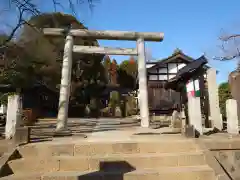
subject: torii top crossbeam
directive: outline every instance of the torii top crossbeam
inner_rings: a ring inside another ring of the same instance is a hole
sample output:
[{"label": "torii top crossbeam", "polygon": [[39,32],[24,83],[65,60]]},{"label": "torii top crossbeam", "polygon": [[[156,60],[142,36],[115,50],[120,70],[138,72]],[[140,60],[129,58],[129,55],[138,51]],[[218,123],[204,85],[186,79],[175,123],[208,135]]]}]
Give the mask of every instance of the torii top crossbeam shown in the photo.
[{"label": "torii top crossbeam", "polygon": [[[71,34],[73,36],[85,37],[93,39],[97,39],[116,40],[130,40],[134,41],[140,38],[144,39],[146,41],[153,41],[158,42],[163,40],[164,36],[164,34],[160,32],[161,33],[145,32],[141,32],[121,31],[97,31],[82,29],[71,29],[70,31],[69,29],[69,34]],[[66,29],[56,28],[45,28],[44,27],[43,32],[45,35],[55,35],[57,36],[66,34]]]}]

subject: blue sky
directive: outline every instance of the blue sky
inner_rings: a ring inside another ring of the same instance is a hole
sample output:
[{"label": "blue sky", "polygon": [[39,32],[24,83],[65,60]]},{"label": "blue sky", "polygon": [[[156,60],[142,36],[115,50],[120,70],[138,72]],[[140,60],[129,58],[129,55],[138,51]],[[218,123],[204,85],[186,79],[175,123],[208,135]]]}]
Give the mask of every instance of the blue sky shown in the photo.
[{"label": "blue sky", "polygon": [[[151,51],[153,57],[159,59],[171,55],[175,48],[179,48],[186,54],[195,58],[197,58],[205,53],[210,57],[219,55],[220,53],[217,47],[219,43],[218,38],[221,33],[221,29],[228,31],[240,31],[240,13],[239,9],[240,5],[240,0],[234,0],[229,1],[221,0],[203,0],[199,1],[187,0],[120,0],[99,0],[92,12],[86,10],[86,6],[79,7],[77,10],[78,19],[91,29],[96,30],[118,30],[141,31],[164,32],[165,36],[164,41],[160,43],[146,43],[146,47]],[[209,59],[210,61],[210,65],[219,70],[218,78],[218,82],[226,81],[229,72],[231,72],[236,66],[236,62],[220,62]],[[135,42],[123,41],[100,41],[101,46],[122,47],[135,47]],[[42,4],[43,0],[40,0],[42,10],[47,11],[52,8],[50,1],[45,0],[44,2],[49,2]],[[123,56],[117,56],[116,58],[118,62],[128,58]],[[66,8],[64,12],[70,12]]]},{"label": "blue sky", "polygon": [[[92,15],[84,16],[82,18],[90,29],[109,30],[149,31],[156,32],[164,32],[165,36],[164,41],[160,43],[147,43],[146,46],[151,51],[154,58],[161,58],[169,56],[173,52],[175,48],[179,48],[186,54],[196,58],[205,53],[210,57],[220,54],[219,50],[217,46],[219,43],[218,38],[221,33],[221,29],[227,31],[236,30],[240,30],[240,13],[239,9],[240,5],[240,1],[238,0],[225,1],[213,0],[203,0],[199,1],[185,0],[180,1],[172,0],[101,0],[101,3],[98,3],[93,12]],[[210,65],[219,70],[218,82],[226,81],[229,72],[231,72],[236,66],[236,62],[221,62],[210,59]],[[100,41],[101,45],[108,46],[135,47],[135,42],[121,41]],[[120,61],[127,57],[119,56],[115,58]]]}]

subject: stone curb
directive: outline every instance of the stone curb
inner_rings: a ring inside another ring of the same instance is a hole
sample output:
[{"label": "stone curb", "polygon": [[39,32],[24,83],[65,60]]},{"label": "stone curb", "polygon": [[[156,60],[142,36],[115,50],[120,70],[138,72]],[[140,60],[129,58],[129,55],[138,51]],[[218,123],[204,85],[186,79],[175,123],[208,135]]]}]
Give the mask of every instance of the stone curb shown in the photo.
[{"label": "stone curb", "polygon": [[226,173],[221,165],[216,158],[213,151],[212,153],[207,146],[204,144],[206,143],[200,140],[195,140],[197,145],[202,149],[205,156],[206,163],[214,170],[215,174],[215,175],[217,178],[217,180],[232,180],[232,178],[228,176],[228,174]]},{"label": "stone curb", "polygon": [[10,147],[8,151],[4,153],[2,157],[0,157],[0,178],[3,177],[7,176],[14,173],[12,171],[10,168],[7,163],[9,161],[16,159],[21,158],[21,156],[18,151],[17,148],[18,147]]},{"label": "stone curb", "polygon": [[232,139],[220,140],[216,140],[208,139],[210,140],[205,139],[207,140],[202,140],[203,144],[204,143],[208,150],[209,149],[211,151],[228,150],[237,150],[239,149],[240,151],[240,140],[236,139]]}]

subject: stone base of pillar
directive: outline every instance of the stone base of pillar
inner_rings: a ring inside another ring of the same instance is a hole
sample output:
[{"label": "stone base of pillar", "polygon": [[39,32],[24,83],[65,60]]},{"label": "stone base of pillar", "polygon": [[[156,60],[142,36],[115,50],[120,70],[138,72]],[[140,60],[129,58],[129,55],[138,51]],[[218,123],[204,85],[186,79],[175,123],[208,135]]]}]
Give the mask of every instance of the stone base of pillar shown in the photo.
[{"label": "stone base of pillar", "polygon": [[200,134],[194,127],[193,125],[186,125],[185,128],[185,136],[188,138],[199,138]]},{"label": "stone base of pillar", "polygon": [[53,138],[57,138],[70,137],[74,136],[75,137],[87,138],[87,135],[83,134],[73,134],[71,130],[63,130],[61,131],[55,131],[53,137]]},{"label": "stone base of pillar", "polygon": [[65,137],[72,136],[73,135],[71,130],[62,130],[58,131],[55,131],[53,135],[53,137]]},{"label": "stone base of pillar", "polygon": [[204,135],[210,136],[208,135],[215,134],[221,132],[220,130],[214,127],[215,128],[205,128],[205,130]]},{"label": "stone base of pillar", "polygon": [[89,137],[85,134],[75,134],[74,137],[80,137],[78,138],[82,137],[80,138],[85,138]]},{"label": "stone base of pillar", "polygon": [[16,128],[16,131],[14,136],[13,139],[15,145],[21,145],[26,144],[30,142],[30,134],[31,130],[30,127],[20,127]]}]

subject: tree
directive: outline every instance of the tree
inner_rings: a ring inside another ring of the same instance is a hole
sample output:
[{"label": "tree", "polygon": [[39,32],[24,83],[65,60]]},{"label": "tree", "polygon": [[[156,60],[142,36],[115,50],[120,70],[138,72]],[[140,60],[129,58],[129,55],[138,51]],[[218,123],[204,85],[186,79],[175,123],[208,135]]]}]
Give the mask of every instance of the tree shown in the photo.
[{"label": "tree", "polygon": [[[18,51],[21,54],[25,53],[25,55],[31,56],[30,60],[42,65],[39,68],[38,76],[38,80],[43,82],[50,87],[55,88],[59,84],[61,77],[61,64],[63,55],[63,51],[65,39],[62,37],[55,38],[43,36],[43,34],[38,30],[43,27],[50,27],[54,28],[61,27],[67,27],[71,25],[73,29],[78,28],[84,29],[85,28],[82,23],[78,22],[76,18],[70,15],[59,13],[48,13],[32,17],[23,27],[21,32],[19,38],[13,43],[15,48],[22,49]],[[73,54],[73,67],[72,80],[75,84],[72,90],[74,95],[74,90],[78,87],[83,86],[84,83],[89,84],[91,79],[95,78],[95,82],[96,80],[104,81],[104,77],[98,76],[101,68],[100,64],[103,56],[89,55],[85,55]],[[80,38],[75,38],[74,43],[77,45],[89,45],[98,46],[97,40],[84,40]],[[23,58],[21,63],[24,67],[26,64],[26,58]],[[6,49],[11,49],[13,46],[9,47],[4,48]]]},{"label": "tree", "polygon": [[134,57],[130,57],[130,59],[128,60],[123,61],[119,66],[118,73],[118,82],[120,85],[120,86],[131,89],[133,90],[137,88],[137,83],[138,69],[136,59],[135,61]]},{"label": "tree", "polygon": [[219,93],[219,102],[221,113],[224,116],[222,117],[226,117],[226,100],[231,98],[231,94],[229,84],[226,82],[220,84],[218,89]]},{"label": "tree", "polygon": [[[27,82],[33,82],[39,81],[52,88],[58,89],[61,77],[61,64],[63,55],[63,51],[65,39],[64,37],[48,37],[44,36],[40,33],[39,29],[43,27],[49,27],[53,28],[64,27],[68,27],[71,25],[73,29],[78,28],[85,29],[82,23],[78,22],[76,18],[70,15],[59,13],[51,13],[47,14],[41,14],[41,15],[32,17],[23,27],[18,39],[13,43],[20,53],[16,55],[20,57],[18,62],[21,68],[21,73],[19,72],[19,76],[11,72],[13,70],[18,72],[18,69],[14,68],[9,68],[9,72],[7,75],[8,79],[12,80],[10,84],[23,88],[23,85],[15,82],[22,82],[18,79],[23,75],[25,76],[21,79]],[[73,54],[73,63],[71,97],[70,95],[71,104],[76,102],[86,104],[90,101],[89,98],[96,96],[102,91],[95,91],[101,83],[103,84],[106,82],[104,73],[104,69],[101,64],[102,56],[98,55],[91,55]],[[74,38],[74,44],[81,45],[98,46],[98,42],[95,40],[87,40],[80,38]],[[5,49],[13,51],[12,47],[5,46]],[[35,62],[40,64],[39,68],[36,68]],[[32,74],[25,75],[28,69]],[[31,81],[28,79],[33,77],[35,78]],[[24,55],[29,55],[26,59]],[[24,56],[19,56],[23,53]],[[83,96],[85,98],[78,98]],[[7,54],[11,56],[11,53]],[[6,78],[3,78],[4,81]],[[25,65],[29,64],[29,66]]]},{"label": "tree", "polygon": [[38,59],[32,54],[27,52],[24,48],[19,46],[14,43],[8,43],[8,46],[1,51],[2,61],[4,65],[3,68],[3,72],[0,76],[0,80],[1,84],[9,84],[14,88],[28,88],[32,86],[36,81],[38,76],[40,73],[40,69],[42,68],[43,64],[40,59]]},{"label": "tree", "polygon": [[219,46],[222,53],[222,56],[215,57],[214,59],[222,61],[237,60],[237,65],[236,69],[229,74],[228,78],[229,86],[231,90],[231,92],[232,98],[233,98],[238,101],[239,104],[240,100],[240,96],[238,91],[240,87],[240,44],[240,34],[238,33],[226,33],[222,35],[221,35],[219,39],[220,39],[221,45]]},{"label": "tree", "polygon": [[240,57],[240,34],[229,34],[225,33],[219,37],[220,43],[219,47],[222,53],[222,56],[218,56],[214,58],[217,60],[224,61],[232,60]]},{"label": "tree", "polygon": [[[0,20],[2,25],[2,29],[0,29],[0,31],[3,31],[3,29],[7,29],[8,38],[1,44],[0,43],[0,47],[5,47],[6,43],[10,41],[14,38],[18,36],[18,33],[21,28],[26,24],[28,24],[28,18],[32,16],[37,16],[43,13],[41,6],[42,3],[38,3],[41,1],[35,0],[2,0],[0,3]],[[76,9],[85,4],[89,5],[90,10],[92,10],[97,0],[67,0],[69,1],[63,0],[51,0],[47,3],[49,3],[49,7],[52,7],[52,12],[55,12],[59,10],[70,10],[75,16],[77,13]],[[14,16],[15,18],[17,17],[16,21],[12,24],[8,24],[8,20],[10,16]]]},{"label": "tree", "polygon": [[[104,73],[103,68],[101,64],[103,57],[100,55],[76,54],[73,54],[73,58],[72,75],[71,80],[72,80],[70,100],[70,106],[83,105],[89,104],[91,99],[98,97],[101,92],[100,86],[106,82]],[[27,39],[24,34],[29,35],[34,38],[31,41],[23,42],[23,44],[32,44],[36,44],[36,48],[39,52],[42,48],[38,46],[42,45],[45,47],[43,47],[44,53],[48,56],[44,58],[48,60],[49,64],[43,71],[49,73],[44,79],[48,78],[52,79],[51,73],[55,72],[56,80],[55,82],[50,82],[50,84],[56,85],[60,83],[61,76],[60,75],[61,64],[63,55],[64,41],[64,37],[48,37],[42,36],[42,34],[35,31],[27,25],[22,34],[23,39]],[[53,13],[49,14],[43,14],[39,16],[32,18],[30,22],[35,27],[49,27],[53,28],[62,27],[68,27],[71,25],[73,29],[85,29],[82,23],[78,22],[76,18],[70,15],[59,13]],[[74,37],[74,45],[79,45],[98,46],[98,42],[95,40],[88,40]],[[57,67],[58,67],[56,71],[52,69]],[[38,52],[35,54],[43,54]],[[41,43],[37,42],[41,40]],[[37,35],[37,38],[34,37]]]},{"label": "tree", "polygon": [[115,59],[113,59],[113,61],[111,63],[111,68],[110,72],[111,76],[111,83],[113,84],[117,84],[117,63]]},{"label": "tree", "polygon": [[240,71],[240,38],[240,34],[234,33],[221,33],[223,34],[219,37],[220,45],[218,45],[218,47],[220,50],[220,55],[214,57],[215,60],[224,61],[234,60],[238,60],[238,64],[236,70],[239,71]]},{"label": "tree", "polygon": [[105,75],[107,79],[107,82],[110,83],[111,81],[111,73],[110,75],[111,67],[111,60],[109,56],[107,54],[104,58],[103,64],[105,69]]}]

